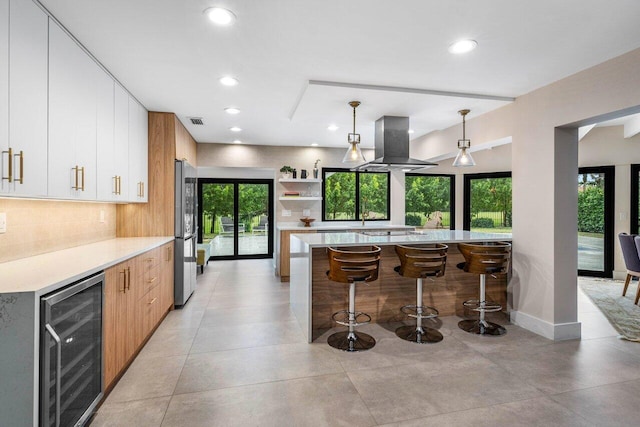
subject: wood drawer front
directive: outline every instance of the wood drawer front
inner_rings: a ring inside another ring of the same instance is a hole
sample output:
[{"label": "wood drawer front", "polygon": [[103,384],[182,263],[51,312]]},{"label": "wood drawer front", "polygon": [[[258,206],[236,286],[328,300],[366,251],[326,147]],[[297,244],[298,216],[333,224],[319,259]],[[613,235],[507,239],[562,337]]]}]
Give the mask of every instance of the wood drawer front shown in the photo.
[{"label": "wood drawer front", "polygon": [[139,316],[137,324],[140,329],[140,337],[144,340],[155,326],[161,315],[160,304],[160,287],[156,286],[138,301]]},{"label": "wood drawer front", "polygon": [[142,290],[142,296],[146,295],[148,292],[159,285],[161,281],[160,272],[160,267],[158,265],[145,269],[141,278],[142,284],[141,288]]}]

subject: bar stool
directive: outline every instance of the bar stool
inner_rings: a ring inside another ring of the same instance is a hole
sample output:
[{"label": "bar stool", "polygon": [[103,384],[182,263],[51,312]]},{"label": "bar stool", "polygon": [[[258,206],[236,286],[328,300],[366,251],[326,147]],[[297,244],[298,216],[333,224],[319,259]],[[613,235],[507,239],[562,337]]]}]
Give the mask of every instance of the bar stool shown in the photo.
[{"label": "bar stool", "polygon": [[401,307],[401,311],[408,316],[416,319],[416,326],[407,325],[397,328],[395,332],[397,336],[405,340],[417,343],[436,343],[442,341],[443,335],[436,329],[422,326],[422,320],[436,318],[439,314],[436,308],[423,305],[423,278],[442,277],[445,273],[448,245],[436,243],[434,244],[410,246],[396,245],[395,250],[402,265],[393,268],[402,276],[416,279],[416,305],[406,305]]},{"label": "bar stool", "polygon": [[459,328],[470,333],[488,335],[501,335],[506,334],[506,329],[499,325],[485,320],[485,313],[501,311],[502,307],[496,302],[486,300],[486,275],[490,274],[494,278],[498,275],[504,275],[508,271],[511,253],[511,244],[507,242],[486,242],[477,244],[465,243],[459,243],[458,247],[466,262],[461,267],[467,272],[480,275],[480,284],[479,299],[466,300],[463,305],[468,308],[479,313],[479,319],[469,319],[463,320],[458,323]]},{"label": "bar stool", "polygon": [[365,333],[355,331],[355,327],[371,322],[371,315],[355,311],[355,296],[356,284],[369,282],[377,280],[378,276],[381,248],[377,246],[368,246],[364,247],[342,248],[328,248],[328,252],[330,269],[327,273],[328,279],[336,282],[349,284],[349,310],[342,310],[332,314],[332,319],[337,323],[348,327],[348,331],[338,332],[328,337],[328,344],[333,347],[344,351],[353,352],[371,349],[377,343],[372,336]]}]

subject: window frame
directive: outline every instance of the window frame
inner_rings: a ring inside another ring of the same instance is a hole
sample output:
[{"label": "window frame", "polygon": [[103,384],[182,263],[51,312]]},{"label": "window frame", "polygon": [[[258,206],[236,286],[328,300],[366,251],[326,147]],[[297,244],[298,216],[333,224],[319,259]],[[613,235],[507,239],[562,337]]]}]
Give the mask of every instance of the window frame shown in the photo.
[{"label": "window frame", "polygon": [[512,172],[508,171],[504,172],[495,172],[485,173],[465,174],[463,176],[464,180],[463,203],[463,230],[470,231],[471,223],[471,212],[470,208],[471,202],[471,181],[474,179],[499,178],[512,178]]},{"label": "window frame", "polygon": [[640,212],[638,204],[640,195],[639,192],[640,178],[639,180],[640,170],[640,164],[631,164],[630,167],[631,178],[630,199],[630,234],[638,234],[639,230],[639,224],[638,226]]},{"label": "window frame", "polygon": [[450,178],[450,208],[449,212],[450,218],[450,225],[449,230],[455,230],[455,210],[456,190],[455,192],[456,184],[456,174],[448,174],[440,173],[436,174],[422,173],[411,173],[407,172],[405,175],[405,181],[404,183],[405,187],[404,191],[405,203],[405,218],[406,216],[406,178],[418,176],[423,177],[443,177]]},{"label": "window frame", "polygon": [[[387,205],[386,218],[365,219],[365,222],[386,221],[391,221],[391,179],[390,172],[379,172],[357,171],[353,171],[347,168],[328,168],[322,167],[322,221],[325,222],[362,221],[359,217],[360,207],[360,178],[361,174],[386,174],[387,178],[387,192],[386,196],[387,200]],[[337,172],[346,173],[351,173],[355,174],[355,219],[328,219],[326,216],[326,173],[335,173]]]}]

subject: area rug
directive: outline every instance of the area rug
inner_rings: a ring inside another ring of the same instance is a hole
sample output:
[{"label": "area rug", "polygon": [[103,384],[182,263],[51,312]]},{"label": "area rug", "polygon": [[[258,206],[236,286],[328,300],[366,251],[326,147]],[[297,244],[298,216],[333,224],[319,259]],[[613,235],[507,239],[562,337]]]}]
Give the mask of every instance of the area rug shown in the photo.
[{"label": "area rug", "polygon": [[581,277],[577,280],[579,286],[601,311],[610,322],[615,329],[620,333],[620,338],[631,341],[640,342],[640,307],[634,304],[635,295],[638,284],[634,280],[629,286],[625,297],[622,296],[622,290],[624,286],[624,281],[594,278]]}]

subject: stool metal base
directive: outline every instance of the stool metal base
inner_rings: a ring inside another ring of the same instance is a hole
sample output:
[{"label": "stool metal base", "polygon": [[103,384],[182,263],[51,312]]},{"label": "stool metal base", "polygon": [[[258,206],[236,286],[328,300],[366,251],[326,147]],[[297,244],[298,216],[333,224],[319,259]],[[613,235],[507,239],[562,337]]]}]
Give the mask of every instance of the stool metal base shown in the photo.
[{"label": "stool metal base", "polygon": [[327,341],[330,346],[343,351],[352,352],[363,351],[368,350],[374,347],[377,341],[370,335],[360,332],[355,332],[351,333],[348,331],[343,331],[332,334],[328,337]]},{"label": "stool metal base", "polygon": [[443,340],[443,335],[437,330],[432,328],[426,327],[419,328],[411,325],[408,325],[397,328],[395,332],[398,337],[408,341],[421,344],[436,343]]},{"label": "stool metal base", "polygon": [[458,323],[458,327],[463,330],[470,333],[485,335],[492,335],[497,336],[506,334],[506,329],[502,326],[492,322],[470,319],[466,319],[468,320],[463,320]]}]

